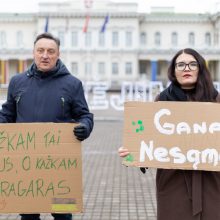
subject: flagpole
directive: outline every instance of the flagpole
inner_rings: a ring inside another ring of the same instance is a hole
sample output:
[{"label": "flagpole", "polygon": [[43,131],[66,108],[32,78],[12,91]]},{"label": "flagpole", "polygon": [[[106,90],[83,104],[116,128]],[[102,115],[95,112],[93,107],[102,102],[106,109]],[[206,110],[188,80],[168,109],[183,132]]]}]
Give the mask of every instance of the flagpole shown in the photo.
[{"label": "flagpole", "polygon": [[[88,31],[90,19],[90,11],[92,8],[93,4],[93,0],[84,0],[85,14],[86,15],[85,19],[85,23],[83,29],[83,31],[85,35],[84,34],[84,39],[86,40],[88,36]],[[86,57],[86,65],[90,65],[90,68],[92,64],[91,62],[90,45],[86,45],[85,43]],[[91,80],[92,78],[92,73],[85,72],[86,76],[85,77],[86,81]],[[88,68],[89,68],[89,66],[85,67]],[[88,69],[85,70],[88,71]]]},{"label": "flagpole", "polygon": [[[106,30],[108,22],[109,24],[110,15],[109,13],[105,16],[104,21],[104,22],[101,27],[100,32],[101,33],[104,35],[103,37],[105,40],[106,43],[107,37]],[[107,78],[108,82],[110,82],[110,86],[111,88],[112,81],[111,77],[111,73],[108,73]],[[107,51],[108,50],[107,54],[108,54],[109,59],[107,60],[111,60],[111,51],[108,47]]]},{"label": "flagpole", "polygon": [[46,20],[44,30],[45,33],[48,32],[49,28],[49,14],[46,18]]}]

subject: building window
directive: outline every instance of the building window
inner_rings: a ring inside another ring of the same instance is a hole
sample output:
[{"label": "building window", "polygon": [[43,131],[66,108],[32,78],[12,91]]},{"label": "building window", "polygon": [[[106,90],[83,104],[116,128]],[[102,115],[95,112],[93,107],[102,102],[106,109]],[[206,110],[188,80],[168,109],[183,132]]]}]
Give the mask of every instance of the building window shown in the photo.
[{"label": "building window", "polygon": [[24,46],[23,39],[23,35],[22,31],[18,31],[17,34],[17,46],[19,47],[23,47]]},{"label": "building window", "polygon": [[78,75],[78,63],[76,62],[72,62],[71,65],[71,73],[74,75]]},{"label": "building window", "polygon": [[112,35],[112,45],[113,47],[117,47],[119,43],[119,36],[118,32],[113,32]]},{"label": "building window", "polygon": [[131,47],[132,45],[132,32],[128,31],[127,30],[125,37],[126,35],[125,43],[126,41],[126,47]]},{"label": "building window", "polygon": [[126,62],[125,65],[125,72],[127,75],[131,75],[132,73],[132,63],[130,62]]},{"label": "building window", "polygon": [[118,63],[114,62],[113,64],[112,62],[112,74],[114,75],[118,75],[119,71],[118,67]]},{"label": "building window", "polygon": [[86,32],[85,35],[85,46],[87,47],[91,47],[92,43],[92,33],[90,32]]},{"label": "building window", "polygon": [[0,34],[0,45],[1,47],[5,47],[7,44],[6,38],[6,34],[5,31],[1,31]]},{"label": "building window", "polygon": [[178,36],[176,32],[173,32],[171,36],[171,45],[173,46],[177,46],[178,44]]},{"label": "building window", "polygon": [[140,34],[140,44],[142,45],[146,45],[146,34],[147,33],[143,32]]},{"label": "building window", "polygon": [[208,31],[205,35],[205,43],[207,46],[211,46],[211,35]]},{"label": "building window", "polygon": [[85,65],[85,75],[88,75],[86,76],[91,75],[92,75],[92,66],[91,62],[86,62]]},{"label": "building window", "polygon": [[195,42],[195,36],[193,32],[190,32],[189,35],[189,44],[190,46],[194,46]]},{"label": "building window", "polygon": [[78,45],[78,33],[75,31],[74,30],[71,34],[71,41],[72,47],[77,47]]},{"label": "building window", "polygon": [[156,46],[160,46],[161,44],[161,36],[160,32],[156,32],[155,35],[155,44]]},{"label": "building window", "polygon": [[105,63],[103,62],[99,62],[98,65],[98,74],[101,75],[105,75]]},{"label": "building window", "polygon": [[100,47],[104,47],[105,45],[105,36],[104,32],[99,32],[99,42],[98,42]]},{"label": "building window", "polygon": [[65,46],[65,33],[63,31],[59,31],[58,33],[58,37],[60,40],[60,46],[63,47]]}]

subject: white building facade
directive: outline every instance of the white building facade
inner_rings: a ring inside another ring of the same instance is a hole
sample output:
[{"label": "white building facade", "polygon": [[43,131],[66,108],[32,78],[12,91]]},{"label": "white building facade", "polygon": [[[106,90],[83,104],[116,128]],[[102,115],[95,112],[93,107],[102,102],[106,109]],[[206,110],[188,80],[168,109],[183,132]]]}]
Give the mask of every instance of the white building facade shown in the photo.
[{"label": "white building facade", "polygon": [[[44,33],[47,18],[48,20],[48,31],[61,39],[61,58],[71,73],[84,81],[89,81],[94,80],[111,82],[111,88],[119,88],[122,81],[137,81],[141,80],[162,81],[165,86],[167,82],[167,69],[170,60],[178,50],[188,47],[194,48],[204,56],[211,71],[214,81],[220,81],[220,14],[176,14],[172,12],[162,12],[158,11],[147,14],[137,13],[137,4],[133,3],[117,3],[106,0],[68,0],[61,2],[42,2],[39,6],[39,12],[27,14],[18,14],[0,13],[0,81],[2,86],[7,88],[10,79],[14,74],[22,72],[33,62],[33,43],[37,34]],[[103,30],[103,23],[106,23]]]}]

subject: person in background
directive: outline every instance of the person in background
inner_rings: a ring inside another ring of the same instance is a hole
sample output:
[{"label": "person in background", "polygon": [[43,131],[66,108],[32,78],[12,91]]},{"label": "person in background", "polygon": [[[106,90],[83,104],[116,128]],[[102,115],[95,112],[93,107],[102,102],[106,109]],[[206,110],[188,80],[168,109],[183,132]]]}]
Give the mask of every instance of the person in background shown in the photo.
[{"label": "person in background", "polygon": [[[203,220],[220,219],[220,172],[184,170],[166,169],[157,169],[156,181],[157,201],[157,220]],[[168,70],[168,77],[171,82],[168,88],[167,88],[157,96],[156,101],[181,101],[185,102],[189,101],[206,102],[220,102],[220,98],[218,93],[214,88],[210,73],[203,57],[196,51],[189,48],[178,51],[171,61]],[[128,155],[129,151],[123,147],[119,147],[118,152],[120,157],[124,157]],[[193,118],[193,109],[188,109],[192,114]],[[145,168],[141,168],[142,172],[146,172]]]},{"label": "person in background", "polygon": [[[20,123],[43,122],[53,122],[57,123],[62,122],[75,122],[80,124],[75,127],[73,131],[77,139],[81,141],[88,138],[93,128],[93,114],[89,112],[88,106],[85,99],[81,81],[72,75],[70,73],[66,67],[59,58],[60,52],[59,53],[60,40],[49,33],[42,33],[36,37],[34,44],[33,55],[34,61],[30,68],[23,73],[15,75],[10,81],[8,89],[7,100],[2,106],[0,113],[0,123]],[[21,214],[21,220],[40,220],[40,214]],[[53,216],[55,220],[72,220],[72,214],[55,214],[54,212]]]}]

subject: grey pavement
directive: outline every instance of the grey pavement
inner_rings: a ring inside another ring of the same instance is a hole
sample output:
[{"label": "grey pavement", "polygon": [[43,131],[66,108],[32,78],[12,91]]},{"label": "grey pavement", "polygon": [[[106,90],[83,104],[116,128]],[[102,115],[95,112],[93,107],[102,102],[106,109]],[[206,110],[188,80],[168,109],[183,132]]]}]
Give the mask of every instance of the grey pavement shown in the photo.
[{"label": "grey pavement", "polygon": [[[84,213],[80,214],[74,215],[74,220],[156,220],[155,178],[155,169],[148,169],[146,173],[142,174],[138,168],[132,167],[126,167],[121,164],[121,160],[117,154],[118,147],[122,145],[123,117],[123,112],[114,112],[110,111],[94,111],[95,117],[95,123],[94,130],[90,138],[83,143],[83,181]],[[20,220],[19,214],[6,214],[0,215],[0,219]],[[51,220],[53,219],[50,214],[41,214],[41,220]]]}]

